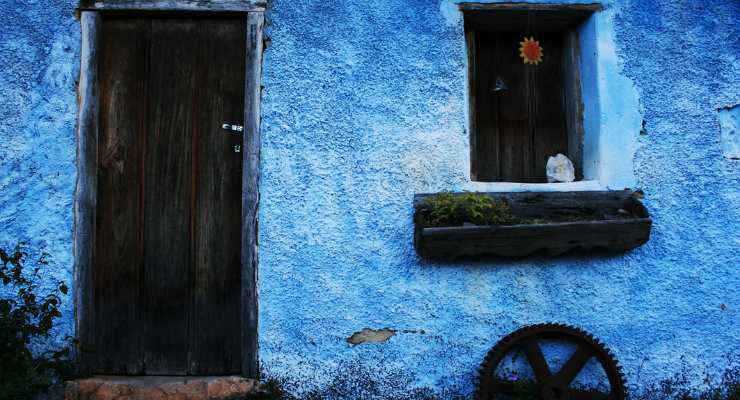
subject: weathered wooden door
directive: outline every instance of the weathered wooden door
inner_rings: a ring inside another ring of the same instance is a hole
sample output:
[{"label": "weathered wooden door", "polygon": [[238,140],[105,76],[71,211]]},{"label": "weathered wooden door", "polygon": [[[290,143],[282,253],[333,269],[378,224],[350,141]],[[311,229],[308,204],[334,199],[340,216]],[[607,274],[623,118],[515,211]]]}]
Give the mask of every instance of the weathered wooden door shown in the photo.
[{"label": "weathered wooden door", "polygon": [[98,173],[95,252],[92,276],[94,308],[92,372],[112,374],[239,374],[241,367],[241,271],[240,267],[242,167],[242,133],[222,129],[224,123],[244,125],[245,19],[235,18],[195,19],[170,18],[104,18],[98,57],[99,110]]},{"label": "weathered wooden door", "polygon": [[575,151],[569,151],[568,129],[566,119],[566,98],[563,80],[563,33],[543,33],[537,35],[537,39],[545,50],[544,60],[537,66],[524,64],[518,50],[521,41],[528,35],[524,32],[477,31],[476,36],[476,124],[477,128],[476,143],[477,180],[483,181],[546,182],[545,169],[548,157],[561,153],[575,157]]}]

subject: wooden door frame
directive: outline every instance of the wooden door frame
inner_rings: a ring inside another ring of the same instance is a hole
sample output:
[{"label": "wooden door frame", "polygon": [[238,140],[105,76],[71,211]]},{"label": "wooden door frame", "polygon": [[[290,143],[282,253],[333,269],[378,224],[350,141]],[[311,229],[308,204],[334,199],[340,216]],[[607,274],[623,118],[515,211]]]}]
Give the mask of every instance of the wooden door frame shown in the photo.
[{"label": "wooden door frame", "polygon": [[216,3],[193,0],[81,0],[79,15],[81,26],[81,60],[78,93],[77,149],[77,180],[74,203],[74,291],[77,338],[81,346],[76,353],[76,360],[82,374],[91,374],[90,364],[86,357],[85,346],[93,342],[95,329],[93,321],[94,301],[92,275],[94,258],[97,196],[99,95],[98,78],[98,53],[103,13],[133,12],[142,17],[156,13],[192,13],[195,17],[219,14],[241,15],[246,18],[246,51],[243,149],[241,269],[242,273],[241,292],[241,374],[250,378],[258,378],[258,302],[256,285],[258,262],[257,239],[260,171],[260,111],[264,16],[265,2],[261,0],[226,0]]},{"label": "wooden door frame", "polygon": [[[576,167],[576,180],[583,180],[584,164],[583,144],[584,138],[584,119],[582,87],[580,72],[580,52],[578,36],[578,28],[590,15],[604,10],[604,6],[598,2],[579,4],[557,4],[514,2],[491,3],[471,2],[458,3],[458,9],[463,13],[466,49],[467,53],[467,87],[468,107],[467,114],[469,137],[470,181],[478,181],[477,128],[476,79],[476,32],[482,30],[496,31],[496,24],[498,18],[504,18],[507,12],[525,11],[562,13],[562,19],[571,24],[555,31],[564,35],[564,61],[572,71],[569,77],[561,77],[567,97],[565,115],[567,127],[568,145],[576,149],[575,155],[569,154]],[[479,13],[488,13],[488,19],[483,23],[479,18],[475,23],[468,18]],[[499,15],[496,20],[490,17],[494,12]]]}]

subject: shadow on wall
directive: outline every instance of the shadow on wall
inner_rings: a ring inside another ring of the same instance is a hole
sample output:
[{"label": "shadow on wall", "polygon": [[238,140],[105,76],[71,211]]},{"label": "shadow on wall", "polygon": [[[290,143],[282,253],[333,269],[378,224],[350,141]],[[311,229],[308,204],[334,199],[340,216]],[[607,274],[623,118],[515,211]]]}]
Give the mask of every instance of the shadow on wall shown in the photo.
[{"label": "shadow on wall", "polygon": [[[340,362],[331,373],[334,377],[325,384],[319,384],[304,390],[306,386],[312,386],[310,382],[304,380],[299,381],[291,377],[275,376],[268,371],[262,371],[267,380],[256,390],[246,395],[239,395],[227,398],[231,400],[312,400],[355,399],[436,400],[458,400],[474,398],[472,383],[464,390],[460,387],[453,387],[438,391],[423,387],[414,387],[412,383],[419,381],[411,373],[394,368],[383,362],[372,368],[357,361]],[[740,400],[740,358],[729,358],[728,364],[732,366],[719,377],[711,377],[707,374],[699,375],[693,373],[685,361],[682,370],[670,378],[656,383],[636,384],[644,388],[638,393],[630,395],[627,399],[634,400]],[[691,389],[699,386],[697,378],[704,383],[705,389],[699,392]],[[19,398],[16,396],[4,397],[8,392],[2,392],[0,398]],[[525,398],[516,397],[511,400],[525,400]]]},{"label": "shadow on wall", "polygon": [[[369,368],[356,361],[338,363],[334,373],[334,377],[328,384],[312,388],[306,391],[296,391],[307,386],[304,382],[297,382],[288,377],[272,376],[268,370],[261,373],[266,379],[261,391],[247,399],[284,399],[289,400],[354,399],[439,400],[458,400],[474,398],[473,388],[466,389],[455,387],[439,391],[428,388],[413,387],[413,382],[417,381],[410,373],[386,368]],[[728,356],[729,367],[720,377],[711,377],[706,372],[699,378],[703,380],[705,390],[696,392],[697,382],[697,374],[692,373],[687,364],[672,377],[655,383],[641,383],[640,393],[630,392],[628,400],[740,400],[740,359],[736,356]]]},{"label": "shadow on wall", "polygon": [[267,378],[265,382],[263,399],[309,400],[352,399],[443,400],[441,399],[460,400],[471,398],[471,393],[465,393],[459,388],[450,388],[439,391],[422,387],[414,387],[415,377],[409,372],[399,370],[395,368],[369,368],[358,361],[346,361],[338,364],[333,372],[333,377],[327,384],[310,388],[304,391],[307,386],[305,382],[298,382],[288,377],[274,376],[267,371],[263,371],[262,375]]}]

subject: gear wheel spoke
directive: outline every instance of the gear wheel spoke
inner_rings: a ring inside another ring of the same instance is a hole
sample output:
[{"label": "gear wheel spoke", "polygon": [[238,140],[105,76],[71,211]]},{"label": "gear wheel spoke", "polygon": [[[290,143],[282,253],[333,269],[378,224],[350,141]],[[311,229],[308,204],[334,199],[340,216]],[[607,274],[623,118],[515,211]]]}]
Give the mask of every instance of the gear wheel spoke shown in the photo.
[{"label": "gear wheel spoke", "polygon": [[[621,368],[612,354],[602,343],[586,332],[577,328],[561,324],[548,323],[527,326],[513,332],[502,339],[489,351],[481,367],[476,400],[497,400],[510,399],[511,395],[522,389],[520,383],[503,379],[496,375],[497,369],[507,356],[515,350],[523,350],[534,374],[534,382],[528,380],[523,384],[528,385],[530,396],[540,400],[626,400],[626,385]],[[590,360],[596,358],[608,380],[610,390],[606,393],[599,391],[570,387],[574,380]],[[541,340],[552,340],[575,345],[575,351],[556,374],[551,371],[541,347]]]},{"label": "gear wheel spoke", "polygon": [[525,350],[528,361],[535,374],[537,381],[542,382],[550,378],[551,373],[540,347],[536,340],[532,339],[533,340],[527,340],[522,343]]},{"label": "gear wheel spoke", "polygon": [[561,369],[556,376],[557,381],[564,386],[569,386],[578,374],[585,366],[588,361],[594,356],[593,350],[586,344],[583,343],[578,345],[577,349],[567,362]]}]

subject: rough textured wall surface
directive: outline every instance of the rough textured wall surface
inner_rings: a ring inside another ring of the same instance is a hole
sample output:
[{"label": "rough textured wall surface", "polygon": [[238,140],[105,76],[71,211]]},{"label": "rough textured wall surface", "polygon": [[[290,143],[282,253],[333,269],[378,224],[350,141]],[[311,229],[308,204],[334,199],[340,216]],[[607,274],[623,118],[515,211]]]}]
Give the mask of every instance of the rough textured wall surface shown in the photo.
[{"label": "rough textured wall surface", "polygon": [[[26,242],[32,259],[48,252],[49,267],[44,272],[51,280],[72,281],[73,261],[72,253],[73,199],[76,177],[76,147],[74,131],[77,108],[75,91],[79,67],[79,25],[72,14],[77,2],[56,0],[0,0],[0,128],[0,248],[11,250],[17,242]],[[54,330],[54,338],[58,345],[74,331],[72,297],[67,295],[62,310],[64,318]]]},{"label": "rough textured wall surface", "polygon": [[[330,394],[354,390],[360,398],[468,394],[481,357],[502,336],[528,322],[557,321],[578,325],[603,339],[624,365],[628,380],[637,392],[686,368],[690,371],[690,387],[702,389],[701,373],[720,374],[740,352],[739,314],[740,162],[722,157],[717,109],[740,103],[738,26],[740,6],[736,1],[620,1],[610,4],[618,63],[638,90],[645,122],[633,168],[654,219],[653,237],[645,247],[623,255],[580,256],[458,264],[427,263],[417,258],[412,245],[411,204],[413,193],[464,188],[468,185],[468,134],[466,130],[465,55],[462,26],[451,1],[416,0],[350,1],[274,0],[269,15],[271,44],[264,57],[263,148],[260,224],[260,355],[265,375],[286,378],[295,392],[317,390]],[[76,2],[0,0],[0,91],[0,245],[7,247],[22,239],[36,252],[51,253],[50,277],[72,281],[72,207],[75,179],[75,89],[79,60],[79,25],[71,14]],[[345,339],[366,328],[397,330],[384,341],[350,346]],[[73,332],[72,304],[67,300],[57,339]]]},{"label": "rough textured wall surface", "polygon": [[[463,29],[452,2],[397,0],[366,2],[343,1],[275,0],[269,15],[271,44],[265,55],[262,185],[260,220],[260,356],[267,374],[292,377],[300,389],[327,384],[332,391],[345,380],[390,395],[414,388],[430,388],[445,394],[470,392],[477,364],[497,339],[524,324],[546,321],[575,323],[604,340],[622,362],[629,381],[637,392],[688,367],[690,387],[702,389],[702,373],[720,374],[728,364],[727,358],[740,355],[740,275],[737,271],[740,257],[740,163],[722,158],[717,109],[740,102],[738,26],[740,6],[737,2],[620,1],[609,5],[612,32],[596,33],[615,37],[617,63],[639,92],[645,128],[640,137],[633,169],[654,219],[653,237],[647,245],[628,254],[461,264],[427,263],[416,257],[412,244],[411,204],[413,193],[465,188],[468,167]],[[345,338],[365,328],[393,328],[401,331],[384,342],[349,346]],[[408,380],[398,388],[393,380]]]}]

